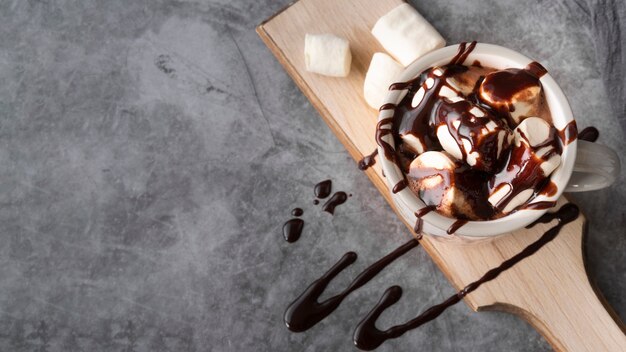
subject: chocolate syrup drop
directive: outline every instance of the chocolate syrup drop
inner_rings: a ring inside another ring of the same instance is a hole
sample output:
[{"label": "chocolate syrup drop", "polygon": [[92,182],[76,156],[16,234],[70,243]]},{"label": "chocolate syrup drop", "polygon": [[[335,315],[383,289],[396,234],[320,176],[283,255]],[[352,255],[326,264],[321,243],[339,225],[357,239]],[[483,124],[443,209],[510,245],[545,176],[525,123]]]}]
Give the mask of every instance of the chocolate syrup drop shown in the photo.
[{"label": "chocolate syrup drop", "polygon": [[450,235],[454,234],[460,228],[469,222],[467,221],[469,220],[462,219],[458,219],[448,228],[446,232]]},{"label": "chocolate syrup drop", "polygon": [[358,168],[363,171],[364,171],[375,164],[376,162],[375,156],[376,157],[378,153],[378,149],[375,150],[370,154],[364,157],[358,163]]},{"label": "chocolate syrup drop", "polygon": [[314,201],[313,199],[313,204],[316,205],[320,204],[319,203],[319,200],[315,199]]},{"label": "chocolate syrup drop", "polygon": [[413,229],[415,234],[421,234],[421,233],[423,226],[423,219],[419,217],[417,217],[416,222]]},{"label": "chocolate syrup drop", "polygon": [[404,179],[400,181],[392,188],[392,192],[395,194],[401,191],[406,188],[408,184],[406,180]]},{"label": "chocolate syrup drop", "polygon": [[414,232],[419,235],[421,236],[420,234],[423,227],[423,221],[422,217],[428,213],[436,209],[436,207],[431,205],[432,206],[427,206],[421,209],[416,212],[415,213],[416,219],[417,217],[416,223],[414,226]]},{"label": "chocolate syrup drop", "polygon": [[332,181],[330,180],[325,180],[315,185],[314,189],[314,193],[316,197],[322,199],[328,197],[328,196],[331,192],[332,188]]},{"label": "chocolate syrup drop", "polygon": [[286,241],[290,243],[297,241],[300,237],[303,228],[304,222],[302,219],[294,218],[284,223],[283,228],[283,235]]},{"label": "chocolate syrup drop", "polygon": [[416,213],[415,211],[415,216],[420,218],[424,216],[430,212],[436,209],[436,207],[434,206],[426,206],[426,207],[419,209]]},{"label": "chocolate syrup drop", "polygon": [[298,217],[302,215],[303,215],[303,210],[300,208],[294,208],[291,213],[293,217],[294,216]]},{"label": "chocolate syrup drop", "polygon": [[578,133],[578,139],[587,141],[592,142],[596,142],[599,137],[599,132],[597,128],[593,127],[587,127]]},{"label": "chocolate syrup drop", "polygon": [[483,283],[493,280],[499,275],[524,259],[532,255],[557,236],[563,226],[575,220],[578,216],[579,210],[576,205],[570,203],[561,207],[556,213],[547,213],[529,227],[533,226],[537,223],[547,223],[554,219],[559,219],[558,224],[548,230],[539,239],[532,243],[519,253],[505,261],[497,267],[488,271],[478,280],[468,285],[442,303],[431,307],[415,318],[403,324],[394,326],[386,330],[381,330],[376,327],[376,321],[383,311],[397,302],[403,294],[400,286],[393,286],[386,290],[378,303],[372,310],[358,325],[354,333],[353,338],[355,345],[362,350],[373,350],[389,339],[397,338],[406,332],[416,328],[436,318],[448,308],[457,303],[468,294],[479,288]]},{"label": "chocolate syrup drop", "polygon": [[347,199],[347,195],[345,192],[339,191],[341,192],[337,192],[322,206],[322,210],[327,212],[331,214],[334,214],[335,208],[339,205],[344,203]]},{"label": "chocolate syrup drop", "polygon": [[332,313],[350,293],[363,286],[373,278],[387,266],[412,248],[416,247],[420,244],[416,239],[412,239],[396,249],[367,268],[356,277],[348,286],[344,291],[322,302],[317,301],[333,278],[350,265],[355,262],[358,256],[353,252],[348,252],[327,272],[321,277],[315,281],[294,301],[289,306],[285,312],[284,317],[284,321],[289,330],[296,332],[300,332],[305,331],[312,327]]}]

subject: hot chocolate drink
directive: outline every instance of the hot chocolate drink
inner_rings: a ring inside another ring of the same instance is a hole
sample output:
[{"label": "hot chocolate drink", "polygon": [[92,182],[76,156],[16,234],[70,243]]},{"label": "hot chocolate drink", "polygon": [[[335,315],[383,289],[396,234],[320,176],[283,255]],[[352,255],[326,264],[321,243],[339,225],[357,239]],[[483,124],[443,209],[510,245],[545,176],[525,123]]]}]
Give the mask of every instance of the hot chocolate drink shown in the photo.
[{"label": "hot chocolate drink", "polygon": [[[556,190],[549,177],[560,164],[562,147],[575,138],[575,127],[560,131],[553,126],[549,108],[545,100],[540,79],[547,71],[535,61],[524,68],[510,68],[502,70],[482,66],[477,60],[470,65],[464,63],[472,47],[473,42],[446,65],[428,68],[412,81],[391,85],[391,90],[406,90],[406,94],[398,105],[387,104],[380,109],[394,109],[393,117],[379,122],[379,131],[392,134],[396,145],[395,152],[386,147],[380,132],[378,141],[404,173],[405,177],[393,190],[395,194],[407,186],[428,206],[443,215],[462,220],[489,220],[501,217],[529,205],[533,198],[540,193],[553,194]],[[529,207],[537,208],[536,204]]]}]

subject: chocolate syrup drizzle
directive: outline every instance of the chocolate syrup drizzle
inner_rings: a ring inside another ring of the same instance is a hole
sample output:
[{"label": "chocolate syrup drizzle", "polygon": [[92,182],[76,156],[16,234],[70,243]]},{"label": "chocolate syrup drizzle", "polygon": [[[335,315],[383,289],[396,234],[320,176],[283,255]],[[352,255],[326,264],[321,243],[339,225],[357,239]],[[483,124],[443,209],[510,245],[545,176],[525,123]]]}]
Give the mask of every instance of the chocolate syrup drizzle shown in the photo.
[{"label": "chocolate syrup drizzle", "polygon": [[572,120],[566,125],[564,129],[560,130],[558,130],[558,134],[561,141],[562,141],[563,145],[567,145],[571,143],[578,138],[578,131],[575,120]]},{"label": "chocolate syrup drizzle", "polygon": [[322,302],[317,301],[333,278],[346,268],[355,262],[358,256],[353,252],[348,252],[328,271],[324,275],[314,282],[294,301],[289,305],[284,315],[284,321],[289,330],[296,332],[301,332],[307,330],[312,327],[332,313],[350,293],[363,286],[373,278],[387,266],[401,256],[413,248],[417,247],[419,243],[416,239],[412,239],[396,249],[367,268],[356,277],[348,286],[344,291]]},{"label": "chocolate syrup drizzle", "polygon": [[556,213],[547,213],[528,227],[532,227],[538,223],[548,223],[556,218],[559,222],[542,235],[539,239],[532,243],[519,253],[503,262],[499,266],[488,271],[478,280],[470,284],[440,304],[431,307],[415,318],[403,324],[394,326],[386,330],[381,330],[376,327],[376,321],[385,310],[397,302],[401,298],[402,290],[399,286],[393,286],[386,290],[378,303],[372,310],[358,325],[353,336],[355,345],[362,350],[373,350],[389,339],[397,338],[408,331],[416,328],[438,317],[448,308],[459,302],[464,297],[478,288],[484,283],[495,279],[503,272],[509,269],[524,259],[532,255],[557,236],[563,226],[575,220],[579,214],[579,208],[575,205],[570,203],[561,207]]},{"label": "chocolate syrup drizzle", "polygon": [[[378,154],[378,149],[376,149],[370,154],[364,157],[358,162],[358,166],[360,170],[364,171],[375,164],[376,161],[375,158]],[[396,108],[396,104],[390,103],[386,103],[379,108],[379,111],[389,110],[393,110]]]},{"label": "chocolate syrup drizzle", "polygon": [[556,201],[540,201],[536,202],[530,203],[524,206],[524,209],[540,210],[549,209],[555,207],[557,203]]},{"label": "chocolate syrup drizzle", "polygon": [[373,166],[376,162],[375,156],[376,157],[378,153],[378,149],[375,149],[372,153],[364,157],[358,163],[358,168],[363,171],[367,170],[369,167]]},{"label": "chocolate syrup drizzle", "polygon": [[322,210],[327,212],[331,214],[334,214],[335,209],[338,205],[342,204],[346,201],[348,197],[346,193],[341,191],[334,193],[333,196],[322,206]]},{"label": "chocolate syrup drizzle", "polygon": [[457,54],[453,57],[449,63],[451,65],[462,65],[469,55],[474,49],[477,43],[476,41],[472,41],[466,50],[466,47],[467,43],[465,42],[460,43],[459,48]]}]

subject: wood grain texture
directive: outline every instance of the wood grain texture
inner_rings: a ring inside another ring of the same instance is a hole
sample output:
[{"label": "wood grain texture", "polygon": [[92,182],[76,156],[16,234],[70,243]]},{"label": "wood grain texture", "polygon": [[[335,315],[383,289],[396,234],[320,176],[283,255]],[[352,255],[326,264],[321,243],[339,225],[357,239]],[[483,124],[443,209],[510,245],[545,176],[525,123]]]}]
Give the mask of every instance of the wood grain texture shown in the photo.
[{"label": "wood grain texture", "polygon": [[[257,32],[356,161],[377,148],[373,137],[378,113],[367,105],[362,96],[363,82],[373,52],[385,51],[369,32],[378,18],[402,2],[401,0],[300,0],[269,19],[257,28]],[[467,296],[464,301],[474,310],[502,310],[518,315],[535,327],[557,351],[626,351],[626,329],[603,299],[597,295],[586,274],[583,256],[585,221],[582,215],[578,220],[566,226],[556,239],[532,256]],[[490,239],[468,240],[460,238],[445,239],[426,236],[420,242],[456,289],[460,289],[512,256],[537,239],[551,226],[547,224]],[[350,41],[353,59],[350,75],[346,78],[330,78],[306,72],[303,55],[305,33],[332,33],[346,38]],[[394,206],[378,162],[365,172],[393,208]],[[406,224],[411,232],[414,224]]]}]

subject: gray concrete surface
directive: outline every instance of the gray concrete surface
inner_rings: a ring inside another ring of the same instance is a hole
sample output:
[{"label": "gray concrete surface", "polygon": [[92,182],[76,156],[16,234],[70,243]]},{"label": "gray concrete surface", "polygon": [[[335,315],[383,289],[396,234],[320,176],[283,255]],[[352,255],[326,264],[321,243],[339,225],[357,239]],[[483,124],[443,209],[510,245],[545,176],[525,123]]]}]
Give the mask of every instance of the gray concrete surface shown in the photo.
[{"label": "gray concrete surface", "polygon": [[[401,322],[453,293],[453,289],[421,248],[404,257],[345,302],[333,316],[304,334],[290,334],[281,322],[285,306],[347,250],[357,250],[360,259],[328,288],[331,293],[344,286],[357,271],[405,241],[409,234],[254,32],[254,27],[290,1],[20,1],[0,1],[0,351],[350,351],[352,329],[391,283],[405,287],[403,300],[383,316],[381,326]],[[581,126],[596,125],[601,131],[601,142],[625,149],[624,134],[609,109],[585,19],[573,17],[559,2],[442,0],[412,2],[452,42],[474,39],[509,46],[543,62],[563,87]],[[475,313],[459,304],[433,322],[383,346],[379,351],[549,351],[547,343],[525,322],[504,313]],[[626,250],[625,177],[611,189],[574,196],[591,220],[587,250],[590,274],[620,316],[626,318]],[[355,195],[331,217],[312,205],[312,185],[329,177],[335,181],[335,188]],[[301,240],[289,246],[281,237],[281,226],[295,205],[304,208],[306,224]]]}]

